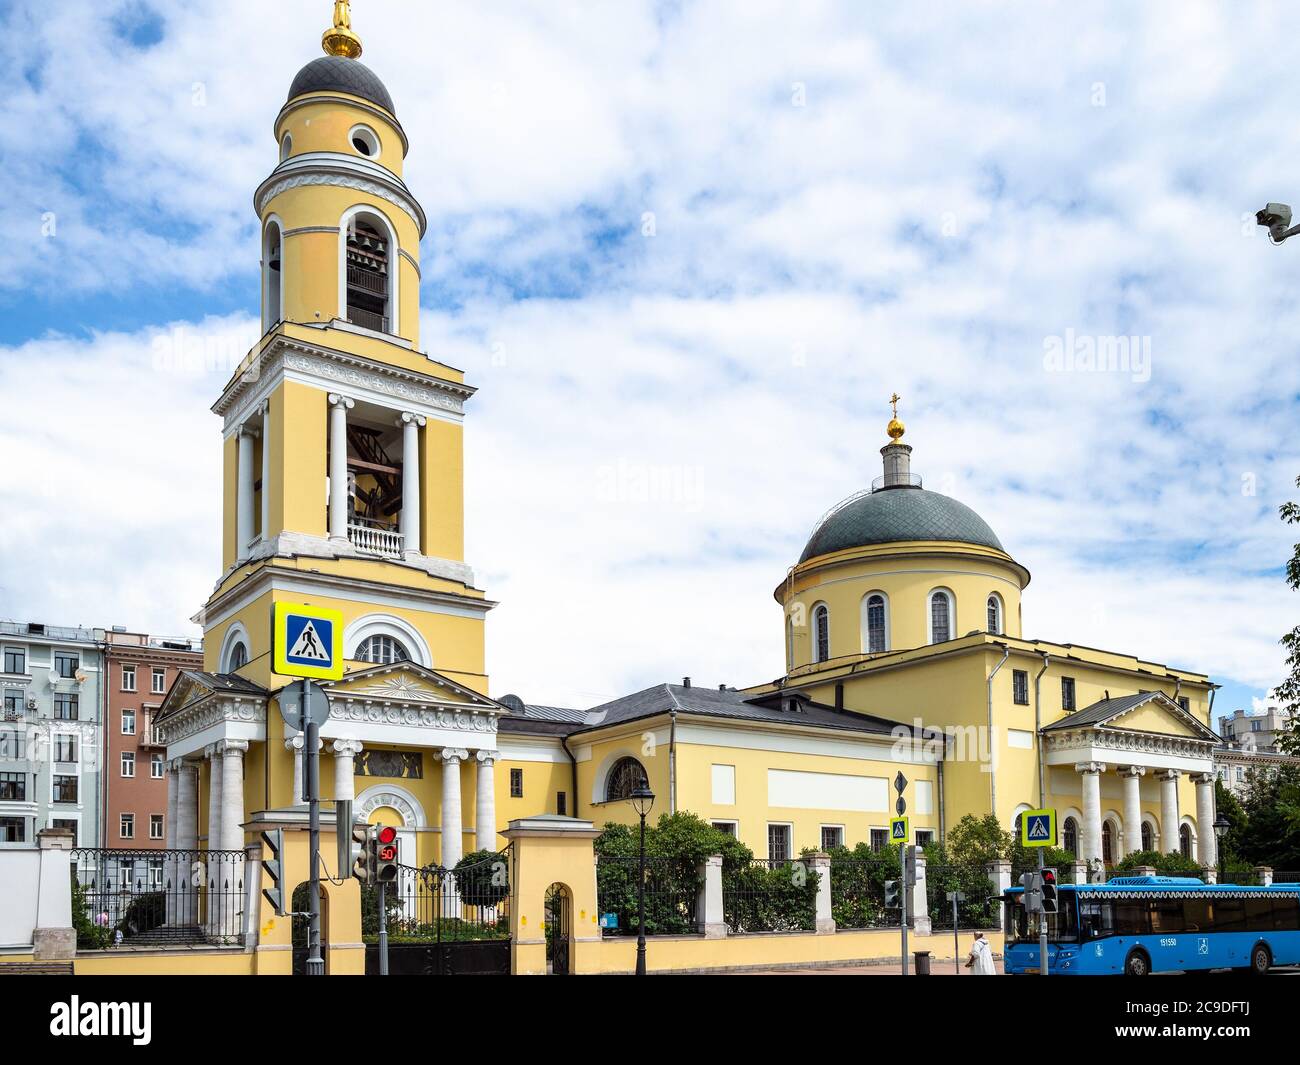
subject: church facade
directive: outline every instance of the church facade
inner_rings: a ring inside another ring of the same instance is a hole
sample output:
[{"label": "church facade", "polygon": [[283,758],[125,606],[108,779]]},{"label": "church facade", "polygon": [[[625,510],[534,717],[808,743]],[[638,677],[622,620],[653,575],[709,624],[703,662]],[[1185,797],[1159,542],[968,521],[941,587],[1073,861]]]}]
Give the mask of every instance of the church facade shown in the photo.
[{"label": "church facade", "polygon": [[426,214],[401,174],[409,143],[388,89],[358,57],[362,49],[341,2],[321,56],[299,71],[274,122],[274,164],[253,195],[261,230],[263,335],[216,399],[224,450],[222,562],[213,591],[201,612],[206,661],[176,680],[157,719],[167,748],[168,847],[241,849],[267,813],[300,807],[304,741],[276,712],[277,693],[292,680],[271,672],[271,604],[292,601],[342,610],[347,674],[327,685],[331,714],[322,729],[322,797],[354,799],[357,817],[398,826],[403,864],[452,866],[469,851],[500,848],[508,820],[544,813],[632,823],[629,792],[644,780],[657,795],[656,812],[691,810],[773,859],[840,844],[884,843],[900,771],[915,834],[939,839],[962,815],[995,813],[1008,828],[1025,808],[1057,806],[1068,846],[1084,857],[1113,861],[1133,849],[1183,850],[1214,866],[1211,679],[1128,655],[1024,636],[1020,603],[1031,576],[969,507],[921,486],[895,416],[876,484],[830,511],[775,591],[787,648],[781,678],[742,690],[662,684],[591,709],[538,706],[512,694],[494,697],[485,668],[485,626],[493,603],[464,556],[463,434],[474,391],[462,372],[421,351],[419,332],[420,248]]}]

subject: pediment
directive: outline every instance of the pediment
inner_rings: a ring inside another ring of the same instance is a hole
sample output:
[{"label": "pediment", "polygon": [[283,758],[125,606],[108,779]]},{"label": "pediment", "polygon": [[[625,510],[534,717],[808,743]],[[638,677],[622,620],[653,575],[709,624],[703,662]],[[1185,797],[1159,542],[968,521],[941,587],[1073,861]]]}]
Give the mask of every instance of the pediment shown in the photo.
[{"label": "pediment", "polygon": [[322,684],[332,698],[373,702],[396,703],[418,706],[442,706],[482,713],[501,714],[509,712],[505,706],[433,670],[408,662],[371,666],[348,673],[340,680]]},{"label": "pediment", "polygon": [[1220,738],[1181,706],[1161,693],[1151,693],[1151,698],[1124,709],[1095,723],[1100,727],[1129,730],[1152,734],[1176,736],[1191,739],[1216,742]]}]

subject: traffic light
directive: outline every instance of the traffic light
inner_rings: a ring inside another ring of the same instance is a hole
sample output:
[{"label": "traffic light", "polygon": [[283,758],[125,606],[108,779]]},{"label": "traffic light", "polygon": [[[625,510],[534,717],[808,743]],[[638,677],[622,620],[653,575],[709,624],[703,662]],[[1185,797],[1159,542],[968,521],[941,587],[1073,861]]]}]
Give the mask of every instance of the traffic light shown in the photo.
[{"label": "traffic light", "polygon": [[375,880],[379,883],[390,883],[396,880],[398,875],[398,849],[397,830],[393,827],[380,824],[376,830],[376,849],[374,869]]},{"label": "traffic light", "polygon": [[1040,874],[1041,878],[1041,908],[1043,913],[1052,914],[1057,913],[1057,888],[1056,869],[1043,869]]},{"label": "traffic light", "polygon": [[1021,884],[1024,889],[1024,902],[1027,912],[1032,913],[1042,912],[1042,894],[1040,874],[1036,871],[1023,873],[1020,878]]},{"label": "traffic light", "polygon": [[885,894],[885,907],[888,909],[901,909],[901,897],[899,889],[899,881],[892,880],[888,880],[884,882]]},{"label": "traffic light", "polygon": [[374,829],[367,825],[357,825],[352,828],[351,839],[352,875],[368,886],[374,883],[376,865],[374,839]]},{"label": "traffic light", "polygon": [[271,885],[262,889],[262,894],[272,906],[277,916],[285,916],[285,874],[283,858],[283,828],[261,831],[261,838],[264,851],[268,856],[262,859],[262,867]]}]

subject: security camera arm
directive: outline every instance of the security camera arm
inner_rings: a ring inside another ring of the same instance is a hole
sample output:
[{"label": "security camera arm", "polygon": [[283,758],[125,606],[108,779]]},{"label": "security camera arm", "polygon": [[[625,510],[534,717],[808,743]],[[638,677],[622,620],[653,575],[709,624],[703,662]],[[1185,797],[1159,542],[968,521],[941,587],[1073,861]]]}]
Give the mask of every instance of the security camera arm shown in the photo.
[{"label": "security camera arm", "polygon": [[1292,212],[1288,204],[1270,203],[1256,213],[1257,224],[1268,229],[1270,241],[1274,244],[1280,244],[1290,237],[1300,233],[1300,225],[1287,228],[1292,216]]}]

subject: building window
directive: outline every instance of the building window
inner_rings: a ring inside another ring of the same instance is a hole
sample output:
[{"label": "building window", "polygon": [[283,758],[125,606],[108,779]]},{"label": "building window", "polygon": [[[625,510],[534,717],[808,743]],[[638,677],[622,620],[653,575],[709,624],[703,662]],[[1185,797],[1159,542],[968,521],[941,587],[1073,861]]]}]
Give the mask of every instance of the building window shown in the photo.
[{"label": "building window", "polygon": [[62,763],[76,763],[78,759],[78,752],[77,736],[65,734],[57,734],[54,738],[54,746],[55,762]]},{"label": "building window", "polygon": [[789,860],[791,855],[791,826],[787,824],[768,824],[768,860],[773,863],[785,862]]},{"label": "building window", "polygon": [[9,843],[20,843],[26,841],[26,834],[25,819],[20,817],[0,817],[0,842]]},{"label": "building window", "polygon": [[130,751],[121,753],[121,776],[124,778],[134,778],[135,774],[135,753]]},{"label": "building window", "polygon": [[523,772],[522,768],[511,768],[509,776],[510,786],[510,797],[515,798],[519,798],[523,797]]},{"label": "building window", "polygon": [[936,591],[931,594],[930,601],[930,618],[931,638],[930,642],[934,644],[946,642],[952,638],[952,605],[950,595],[944,591]]},{"label": "building window", "polygon": [[567,799],[566,792],[557,792],[556,803],[556,814],[562,816],[567,816]]},{"label": "building window", "polygon": [[158,752],[151,755],[151,779],[163,779],[165,774],[165,763],[164,756]]},{"label": "building window", "polygon": [[158,840],[164,839],[165,832],[164,827],[164,815],[160,814],[150,814],[149,839]]},{"label": "building window", "polygon": [[54,667],[58,676],[65,679],[73,679],[80,665],[79,655],[74,653],[56,652],[54,656]]},{"label": "building window", "polygon": [[987,630],[990,634],[997,635],[1002,634],[1002,611],[1000,598],[996,595],[990,595],[987,600]]},{"label": "building window", "polygon": [[127,692],[132,692],[136,691],[136,667],[133,665],[123,665],[121,668],[121,690]]},{"label": "building window", "polygon": [[135,814],[131,813],[122,813],[120,816],[120,822],[119,829],[121,839],[134,839]]},{"label": "building window", "polygon": [[1151,851],[1154,849],[1152,828],[1150,822],[1143,821],[1141,825],[1140,836],[1141,840],[1140,849],[1144,851]]},{"label": "building window", "polygon": [[6,720],[13,721],[21,719],[24,713],[24,692],[20,690],[10,689],[4,692],[4,714]]},{"label": "building window", "polygon": [[1181,855],[1185,858],[1193,858],[1192,834],[1189,826],[1185,824],[1179,828],[1179,848]]},{"label": "building window", "polygon": [[136,729],[136,715],[134,709],[126,709],[121,712],[121,731],[123,735],[135,735]]},{"label": "building window", "polygon": [[1071,712],[1076,709],[1075,688],[1075,682],[1074,678],[1068,677],[1061,677],[1061,693],[1062,711]]},{"label": "building window", "polygon": [[1104,821],[1102,825],[1102,859],[1104,864],[1109,866],[1113,864],[1113,831],[1110,821]]},{"label": "building window", "polygon": [[919,829],[915,832],[916,846],[924,846],[933,843],[934,839],[934,834],[933,830],[925,830]]},{"label": "building window", "polygon": [[79,821],[75,819],[52,819],[50,822],[50,827],[56,829],[64,829],[72,833],[72,845],[77,846],[79,834]]},{"label": "building window", "polygon": [[637,788],[648,785],[648,778],[643,766],[633,757],[624,757],[614,764],[607,779],[605,794],[605,801],[616,801],[628,799]]},{"label": "building window", "polygon": [[283,315],[282,299],[283,295],[283,244],[281,226],[273,220],[268,222],[264,233],[263,246],[263,334],[282,321]]},{"label": "building window", "polygon": [[0,759],[17,760],[25,758],[25,735],[20,732],[9,730],[2,730],[0,734]]},{"label": "building window", "polygon": [[246,645],[241,641],[234,645],[230,652],[227,672],[234,672],[246,665],[248,661],[248,651]]},{"label": "building window", "polygon": [[866,606],[866,628],[867,632],[866,649],[869,654],[887,651],[886,611],[886,603],[883,595],[873,594],[867,597]]},{"label": "building window", "polygon": [[[1185,711],[1190,711],[1190,697],[1182,696],[1177,697],[1177,704]],[[1253,730],[1258,730],[1258,722],[1252,725]]]},{"label": "building window", "polygon": [[356,660],[377,664],[392,664],[410,660],[406,647],[392,636],[380,634],[368,637],[359,645],[356,655]]},{"label": "building window", "polygon": [[737,826],[736,822],[730,821],[715,821],[711,823],[713,828],[733,838],[737,837]]},{"label": "building window", "polygon": [[57,693],[53,697],[54,713],[54,719],[76,721],[79,717],[79,698],[77,694]]},{"label": "building window", "polygon": [[394,250],[384,229],[375,218],[365,215],[359,215],[348,221],[346,229],[346,310],[348,321],[355,325],[379,332],[390,332],[394,310],[392,296]]},{"label": "building window", "polygon": [[1068,817],[1063,821],[1062,832],[1062,841],[1064,850],[1077,857],[1079,849],[1078,844],[1078,822],[1072,817]]},{"label": "building window", "polygon": [[151,673],[151,692],[154,694],[165,694],[166,690],[166,674],[165,669],[154,668]]},{"label": "building window", "polygon": [[1012,676],[1013,684],[1013,702],[1018,705],[1029,705],[1028,682],[1028,672],[1023,670],[1013,670]]},{"label": "building window", "polygon": [[0,800],[9,801],[26,801],[26,793],[27,773],[3,772],[0,776]]},{"label": "building window", "polygon": [[4,672],[8,674],[26,674],[26,653],[24,648],[5,648],[4,653]]},{"label": "building window", "polygon": [[870,830],[870,846],[872,851],[878,853],[884,850],[889,842],[889,831],[886,829],[878,829],[874,828]]},{"label": "building window", "polygon": [[829,660],[829,612],[826,604],[819,604],[814,608],[813,615],[814,645],[814,662],[823,662]]},{"label": "building window", "polygon": [[834,848],[844,847],[844,830],[842,826],[830,826],[822,825],[821,830],[821,851],[826,852]]},{"label": "building window", "polygon": [[288,159],[292,151],[292,138],[290,134],[286,133],[282,139],[281,143],[280,158],[282,162]]},{"label": "building window", "polygon": [[78,777],[74,775],[53,775],[53,801],[59,803],[76,803],[78,799]]},{"label": "building window", "polygon": [[370,127],[363,125],[357,125],[350,132],[350,141],[353,149],[363,156],[372,159],[376,159],[380,156],[381,146],[378,137]]}]

